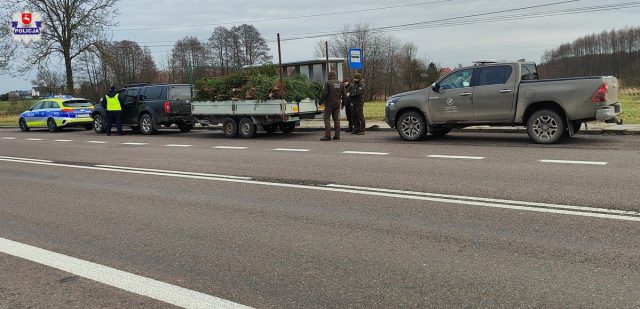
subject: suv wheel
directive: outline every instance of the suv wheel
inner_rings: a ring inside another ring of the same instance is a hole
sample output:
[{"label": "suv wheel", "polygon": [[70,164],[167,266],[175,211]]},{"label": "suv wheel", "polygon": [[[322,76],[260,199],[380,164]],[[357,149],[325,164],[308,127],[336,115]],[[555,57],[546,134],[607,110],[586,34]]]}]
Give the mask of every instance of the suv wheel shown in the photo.
[{"label": "suv wheel", "polygon": [[228,118],[223,121],[223,132],[225,136],[231,138],[235,138],[238,134],[238,126],[237,122],[233,119],[232,118]]},{"label": "suv wheel", "polygon": [[100,134],[104,133],[105,128],[104,127],[104,120],[102,115],[100,114],[96,114],[93,118],[93,128],[95,133]]},{"label": "suv wheel", "polygon": [[20,118],[19,123],[20,130],[23,132],[26,132],[30,130],[30,129],[27,125],[26,120],[24,118]]},{"label": "suv wheel", "polygon": [[423,115],[417,112],[413,111],[409,111],[404,113],[399,117],[396,125],[398,133],[404,140],[409,141],[417,141],[425,138],[427,131],[427,123]]},{"label": "suv wheel", "polygon": [[154,128],[153,123],[152,117],[148,114],[143,114],[141,118],[140,119],[140,128],[142,133],[146,135],[151,135],[156,133],[157,131],[158,130]]},{"label": "suv wheel", "polygon": [[245,138],[251,138],[255,136],[256,130],[256,126],[253,122],[251,118],[245,117],[246,118],[241,118],[239,122],[239,133],[240,137]]},{"label": "suv wheel", "polygon": [[529,136],[535,143],[544,144],[549,144],[556,143],[564,134],[566,128],[565,123],[561,115],[555,111],[544,109],[546,110],[541,110],[533,114],[529,119],[527,123],[527,131]]}]

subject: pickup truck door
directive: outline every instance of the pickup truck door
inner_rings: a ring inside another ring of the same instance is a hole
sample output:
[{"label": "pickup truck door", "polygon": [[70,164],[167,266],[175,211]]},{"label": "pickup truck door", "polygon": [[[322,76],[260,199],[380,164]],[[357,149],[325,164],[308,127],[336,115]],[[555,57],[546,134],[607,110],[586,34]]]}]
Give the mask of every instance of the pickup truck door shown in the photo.
[{"label": "pickup truck door", "polygon": [[499,66],[488,66],[477,69],[477,84],[474,88],[474,97],[473,101],[475,118],[475,122],[500,123],[506,123],[510,122],[514,113],[514,109],[516,90],[516,80],[513,68],[509,65],[503,65]]},{"label": "pickup truck door", "polygon": [[430,120],[434,123],[457,122],[470,122],[474,120],[473,102],[474,92],[473,88],[471,84],[474,71],[473,69],[469,69],[454,72],[440,81],[436,86],[437,91],[433,90],[429,92],[429,112]]}]

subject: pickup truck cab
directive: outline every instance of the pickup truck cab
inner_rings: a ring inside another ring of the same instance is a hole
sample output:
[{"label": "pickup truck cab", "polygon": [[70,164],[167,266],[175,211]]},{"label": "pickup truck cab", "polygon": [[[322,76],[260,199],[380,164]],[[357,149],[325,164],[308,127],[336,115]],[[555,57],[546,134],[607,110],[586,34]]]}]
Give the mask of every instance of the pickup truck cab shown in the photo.
[{"label": "pickup truck cab", "polygon": [[582,123],[595,120],[613,122],[621,113],[621,106],[617,99],[618,83],[616,77],[585,77],[539,80],[536,64],[524,62],[500,63],[488,62],[478,62],[475,66],[459,69],[441,78],[429,88],[396,95],[388,99],[385,114],[385,120],[392,128],[396,128],[400,136],[408,142],[423,139],[429,134],[434,136],[445,135],[455,128],[482,125],[510,126],[525,125],[529,136],[536,143],[555,143],[565,136],[573,136],[580,128]]},{"label": "pickup truck cab", "polygon": [[[161,126],[169,127],[175,123],[181,131],[186,132],[190,131],[193,127],[195,123],[195,119],[191,113],[191,86],[187,84],[135,84],[133,85],[128,85],[119,91],[119,97],[122,109],[122,120],[123,126],[128,126],[135,131],[139,131],[146,135],[155,134]],[[103,133],[105,128],[104,124],[104,120],[106,116],[106,110],[101,104],[97,104],[92,114],[95,133]]]}]

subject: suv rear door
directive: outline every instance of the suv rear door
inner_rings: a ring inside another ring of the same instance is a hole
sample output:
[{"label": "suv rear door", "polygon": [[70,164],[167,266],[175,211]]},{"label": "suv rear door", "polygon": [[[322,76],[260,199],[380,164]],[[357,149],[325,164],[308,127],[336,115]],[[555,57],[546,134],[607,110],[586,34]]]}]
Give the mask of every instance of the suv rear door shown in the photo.
[{"label": "suv rear door", "polygon": [[139,110],[143,110],[150,107],[153,111],[154,115],[151,117],[157,117],[163,114],[164,103],[166,100],[166,86],[162,85],[156,86],[147,86],[143,88],[142,93],[142,102],[138,104],[141,105]]},{"label": "suv rear door", "polygon": [[477,84],[474,88],[473,93],[473,99],[475,122],[499,123],[503,122],[505,123],[510,121],[514,113],[516,89],[516,79],[517,75],[511,65],[501,65],[497,66],[489,66],[477,68]]},{"label": "suv rear door", "polygon": [[191,87],[188,85],[167,85],[168,91],[168,99],[170,103],[171,111],[171,115],[191,115]]}]

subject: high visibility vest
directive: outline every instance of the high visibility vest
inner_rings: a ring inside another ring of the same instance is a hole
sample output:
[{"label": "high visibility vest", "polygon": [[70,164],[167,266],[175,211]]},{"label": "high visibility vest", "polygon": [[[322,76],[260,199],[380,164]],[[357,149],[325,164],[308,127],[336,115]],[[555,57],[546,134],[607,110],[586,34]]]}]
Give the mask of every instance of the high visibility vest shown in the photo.
[{"label": "high visibility vest", "polygon": [[121,106],[117,95],[113,97],[109,97],[107,94],[106,98],[107,104],[107,111],[122,111]]}]

